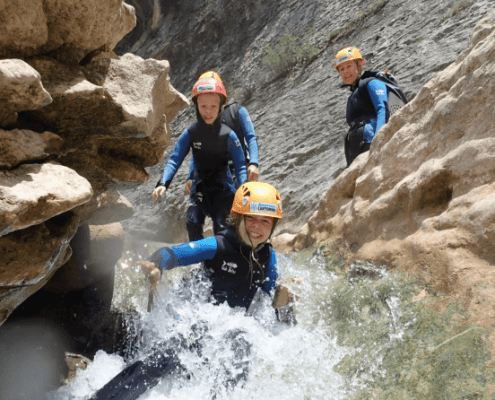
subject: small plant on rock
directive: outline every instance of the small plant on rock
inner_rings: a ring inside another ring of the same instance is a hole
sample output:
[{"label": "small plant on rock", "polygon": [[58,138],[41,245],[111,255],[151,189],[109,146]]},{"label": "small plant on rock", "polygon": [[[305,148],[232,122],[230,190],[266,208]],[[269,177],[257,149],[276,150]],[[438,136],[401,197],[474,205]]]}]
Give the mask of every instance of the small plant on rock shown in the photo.
[{"label": "small plant on rock", "polygon": [[267,43],[265,46],[265,55],[262,61],[278,74],[288,73],[297,63],[309,60],[320,52],[317,47],[311,45],[307,38],[303,39],[292,35],[286,30],[284,34],[281,36],[277,45],[273,46]]},{"label": "small plant on rock", "polygon": [[[323,318],[334,328],[339,344],[353,350],[334,367],[335,371],[345,376],[356,389],[350,398],[356,400],[423,399],[428,400],[449,399],[492,399],[495,379],[490,351],[489,330],[469,324],[469,317],[461,305],[435,294],[421,300],[413,298],[421,289],[425,289],[425,284],[411,276],[400,273],[389,274],[384,267],[378,267],[366,262],[355,261],[346,274],[327,287],[327,292],[320,292],[321,307],[328,312]],[[320,253],[326,256],[329,264],[335,264],[335,253],[329,250]]]}]

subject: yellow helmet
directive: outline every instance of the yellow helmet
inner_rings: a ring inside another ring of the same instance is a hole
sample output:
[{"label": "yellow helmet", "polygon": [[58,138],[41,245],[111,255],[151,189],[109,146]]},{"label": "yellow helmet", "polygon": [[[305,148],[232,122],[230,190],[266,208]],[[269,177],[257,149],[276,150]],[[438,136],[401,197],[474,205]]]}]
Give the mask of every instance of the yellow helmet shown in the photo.
[{"label": "yellow helmet", "polygon": [[265,216],[277,218],[282,218],[282,203],[280,195],[276,189],[270,184],[262,182],[247,182],[239,187],[235,195],[232,211],[240,214]]},{"label": "yellow helmet", "polygon": [[223,84],[223,82],[219,75],[214,71],[210,70],[212,71],[208,71],[201,74],[198,80],[205,78],[213,78],[219,81]]},{"label": "yellow helmet", "polygon": [[347,61],[354,60],[360,60],[362,61],[362,65],[364,65],[365,61],[362,56],[360,52],[357,48],[353,47],[347,47],[343,49],[342,49],[336,54],[335,59],[335,69],[338,69],[338,66],[343,63]]}]

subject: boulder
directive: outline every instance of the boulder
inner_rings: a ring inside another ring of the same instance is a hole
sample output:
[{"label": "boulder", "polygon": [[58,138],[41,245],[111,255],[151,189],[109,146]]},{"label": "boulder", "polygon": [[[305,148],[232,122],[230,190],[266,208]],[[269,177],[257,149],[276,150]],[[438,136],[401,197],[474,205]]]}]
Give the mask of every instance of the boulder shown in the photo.
[{"label": "boulder", "polygon": [[93,195],[93,191],[89,182],[72,170],[54,162],[40,164],[24,164],[13,170],[0,171],[0,235],[4,235],[14,231],[42,223],[73,208],[90,200]]},{"label": "boulder", "polygon": [[13,54],[19,57],[26,57],[49,52],[55,57],[66,63],[78,63],[85,55],[94,50],[105,46],[108,50],[112,50],[120,40],[136,26],[136,19],[134,9],[122,0],[110,0],[106,1],[90,0],[19,0],[3,4],[0,16],[0,57],[5,57]]},{"label": "boulder", "polygon": [[85,204],[88,205],[89,211],[86,215],[85,221],[90,225],[104,225],[123,221],[131,217],[134,213],[134,209],[130,202],[116,190],[107,192],[95,197],[89,202]]},{"label": "boulder", "polygon": [[14,59],[0,60],[0,127],[8,127],[14,125],[17,120],[17,113],[20,111],[36,109],[48,105],[52,100],[49,94],[43,87],[40,74],[34,69],[22,60]]},{"label": "boulder", "polygon": [[70,211],[50,220],[0,237],[0,325],[4,322],[12,311],[25,300],[41,288],[48,281],[55,271],[68,261],[71,254],[70,241],[76,232],[79,221]]},{"label": "boulder", "polygon": [[116,59],[100,58],[90,62],[86,67],[70,66],[48,57],[38,57],[30,60],[30,65],[41,74],[43,85],[54,100],[51,104],[40,109],[23,113],[22,118],[46,127],[64,139],[64,155],[57,160],[76,171],[91,182],[97,194],[113,189],[128,187],[127,182],[137,184],[148,180],[148,174],[144,168],[157,163],[162,157],[171,140],[169,122],[189,103],[185,97],[171,86],[168,75],[169,65],[167,61],[147,60],[129,54]]}]

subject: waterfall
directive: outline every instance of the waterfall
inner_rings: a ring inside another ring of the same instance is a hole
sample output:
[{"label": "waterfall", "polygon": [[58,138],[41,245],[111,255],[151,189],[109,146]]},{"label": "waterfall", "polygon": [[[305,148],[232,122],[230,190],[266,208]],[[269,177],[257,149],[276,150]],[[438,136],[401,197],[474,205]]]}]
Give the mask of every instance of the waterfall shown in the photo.
[{"label": "waterfall", "polygon": [[[188,339],[190,343],[199,340],[201,349],[197,351],[186,349],[178,352],[181,364],[187,369],[187,376],[173,376],[166,378],[158,385],[139,398],[146,399],[252,399],[256,398],[289,399],[344,399],[346,394],[343,377],[332,369],[348,351],[337,345],[336,339],[323,320],[321,307],[313,302],[316,293],[336,277],[326,269],[324,260],[317,256],[310,259],[309,265],[295,263],[288,257],[277,255],[279,272],[282,279],[286,277],[298,277],[304,280],[294,288],[298,298],[293,305],[295,323],[289,324],[278,321],[269,297],[261,295],[253,308],[247,313],[242,309],[232,309],[225,304],[215,305],[205,301],[208,295],[207,283],[199,281],[192,285],[186,285],[179,279],[158,298],[154,309],[150,314],[142,311],[140,345],[130,361],[144,357],[155,344],[169,341],[178,336]],[[85,371],[80,371],[72,383],[50,394],[50,399],[86,399],[125,367],[123,357],[98,351],[93,362]],[[235,386],[228,383],[230,377],[239,375],[246,369],[246,377]],[[245,346],[241,355],[236,354],[236,346]]]},{"label": "waterfall", "polygon": [[165,377],[138,398],[142,400],[187,399],[316,399],[369,399],[372,393],[377,395],[376,399],[399,398],[410,400],[423,397],[428,399],[447,398],[451,399],[476,398],[486,392],[494,379],[489,368],[491,360],[484,329],[467,325],[467,318],[459,304],[444,305],[441,297],[429,297],[423,304],[413,299],[416,294],[425,290],[422,282],[405,274],[391,274],[384,267],[356,260],[347,269],[328,245],[286,256],[277,255],[280,279],[299,278],[290,288],[296,296],[291,305],[276,316],[269,295],[259,295],[248,312],[208,302],[208,283],[197,277],[198,265],[170,271],[162,280],[166,283],[155,302],[155,307],[151,313],[146,312],[147,289],[136,300],[139,316],[123,356],[98,352],[86,371],[80,370],[71,383],[48,395],[47,400],[87,400],[129,364],[144,359],[158,347],[171,348],[177,356],[181,367],[177,372]]}]

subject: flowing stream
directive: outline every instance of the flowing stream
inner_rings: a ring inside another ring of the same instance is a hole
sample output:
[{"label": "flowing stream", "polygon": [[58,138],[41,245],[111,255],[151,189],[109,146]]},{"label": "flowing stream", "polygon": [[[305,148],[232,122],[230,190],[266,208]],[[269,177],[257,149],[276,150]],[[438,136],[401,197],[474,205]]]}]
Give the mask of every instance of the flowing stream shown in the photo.
[{"label": "flowing stream", "polygon": [[[461,303],[447,302],[441,294],[429,293],[423,282],[407,274],[386,272],[386,268],[356,260],[347,268],[331,246],[322,245],[314,251],[308,250],[286,257],[278,254],[279,279],[288,283],[296,297],[291,306],[294,312],[280,312],[278,321],[268,295],[259,295],[248,312],[223,305],[215,306],[208,302],[208,285],[193,272],[199,270],[199,265],[175,269],[162,278],[161,288],[152,312],[146,312],[148,293],[142,274],[132,267],[132,257],[147,258],[151,252],[133,252],[121,266],[131,273],[117,283],[116,305],[132,305],[138,309],[139,318],[130,319],[137,335],[131,335],[124,357],[99,351],[86,370],[79,370],[74,380],[48,395],[46,400],[89,400],[94,394],[127,366],[139,360],[149,360],[149,354],[167,354],[162,349],[176,353],[180,368],[164,378],[150,383],[150,388],[140,396],[139,400],[190,399],[220,400],[229,399],[340,400],[397,399],[454,400],[494,398],[495,377],[486,329],[470,325]],[[295,283],[291,277],[303,278]],[[125,282],[132,283],[127,289]]]},{"label": "flowing stream", "polygon": [[[324,261],[315,255],[301,264],[293,263],[290,258],[278,254],[278,267],[281,278],[292,277],[304,278],[302,282],[293,284],[293,290],[298,297],[293,306],[296,323],[284,323],[277,320],[268,296],[260,296],[247,314],[244,310],[230,308],[226,305],[215,306],[205,301],[205,283],[189,285],[187,290],[175,290],[183,284],[176,281],[174,287],[161,293],[151,314],[142,309],[140,323],[140,345],[129,361],[143,358],[155,343],[169,342],[174,337],[186,338],[190,344],[198,342],[200,351],[188,348],[177,350],[180,361],[188,373],[166,377],[156,386],[141,396],[142,400],[181,399],[260,399],[345,399],[346,393],[344,379],[332,369],[349,351],[337,345],[335,335],[323,321],[321,306],[315,303],[315,295],[322,290],[335,278],[325,267]],[[87,369],[79,371],[74,381],[69,385],[49,394],[49,400],[87,399],[126,366],[123,357],[99,351]]]}]

